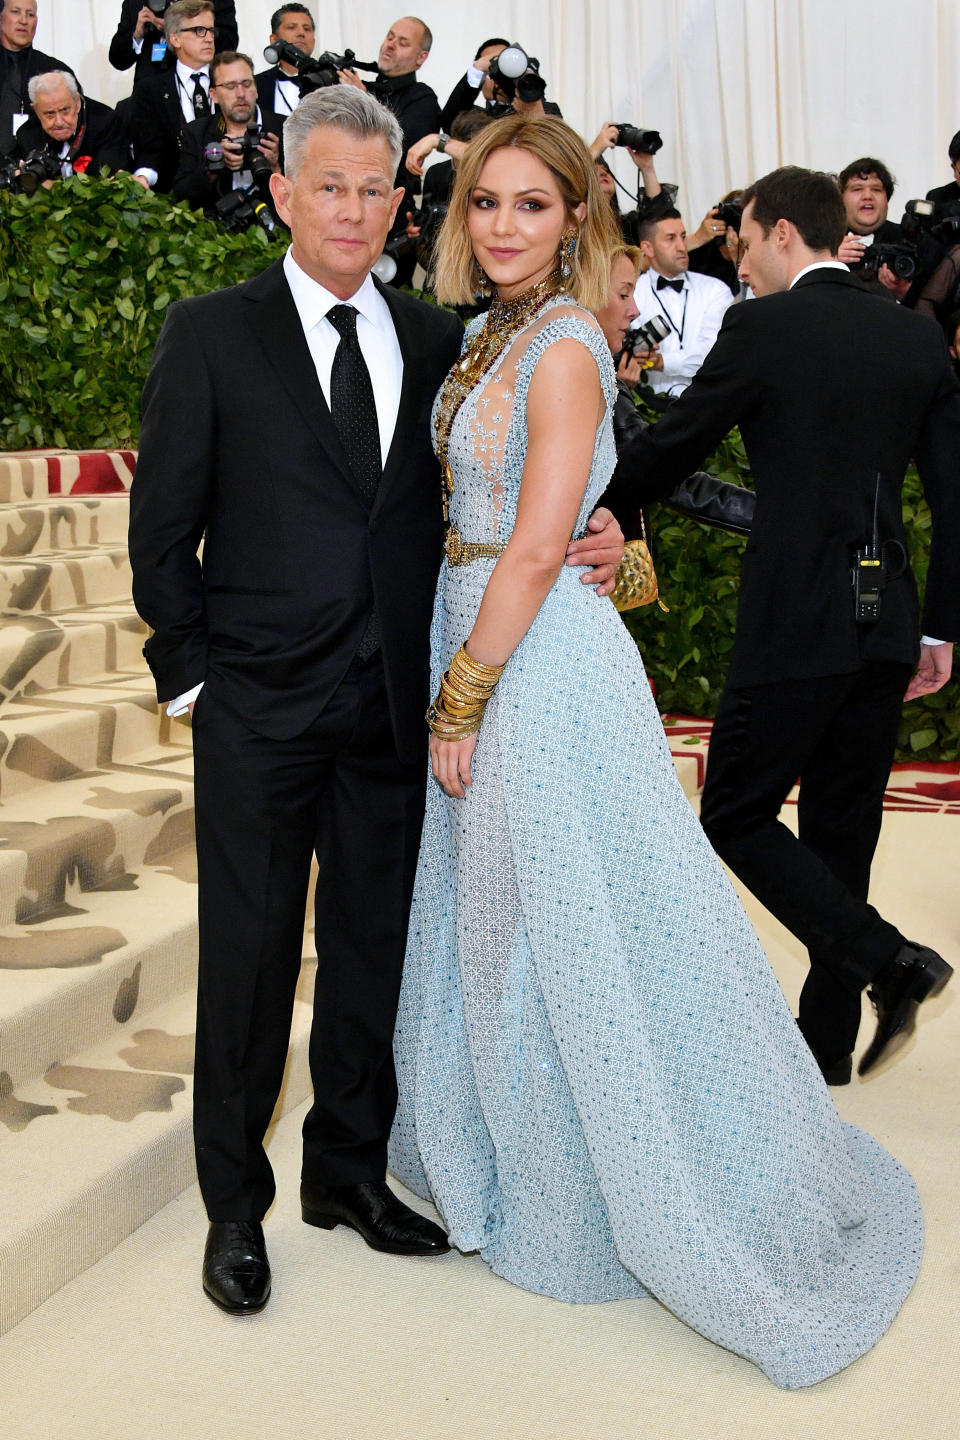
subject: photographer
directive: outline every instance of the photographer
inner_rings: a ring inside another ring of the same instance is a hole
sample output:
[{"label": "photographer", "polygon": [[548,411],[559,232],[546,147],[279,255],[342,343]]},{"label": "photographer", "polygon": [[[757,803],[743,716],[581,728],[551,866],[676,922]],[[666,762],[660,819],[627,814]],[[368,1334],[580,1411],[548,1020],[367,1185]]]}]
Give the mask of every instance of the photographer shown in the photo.
[{"label": "photographer", "polygon": [[[135,88],[145,76],[169,69],[176,61],[164,32],[164,18],[171,0],[123,0],[118,28],[109,46],[108,56],[111,66],[121,72],[135,65],[134,84]],[[234,49],[238,43],[238,30],[235,11],[235,0],[214,0],[216,50]]]},{"label": "photographer", "polygon": [[[457,83],[442,110],[440,120],[440,131],[452,134],[452,129],[456,116],[475,107],[478,96],[482,95],[488,109],[498,98],[497,86],[489,73],[490,60],[508,47],[509,41],[499,37],[494,37],[483,42],[477,51],[473,61],[469,64],[464,75]],[[506,96],[499,95],[500,100],[506,101]]]},{"label": "photographer", "polygon": [[[302,97],[297,68],[288,60],[281,58],[278,63],[256,74],[258,103],[263,111],[285,116],[293,112],[299,104]],[[270,46],[282,42],[294,46],[305,55],[312,56],[316,45],[316,32],[314,19],[309,9],[300,2],[281,5],[271,16]]]},{"label": "photographer", "polygon": [[692,272],[711,276],[725,283],[735,298],[741,293],[738,269],[740,254],[739,225],[741,211],[740,202],[742,191],[736,190],[725,195],[719,204],[708,211],[697,231],[687,236],[686,243]]},{"label": "photographer", "polygon": [[948,156],[953,177],[951,182],[943,186],[934,188],[927,192],[926,199],[933,202],[936,207],[936,218],[940,218],[943,207],[957,204],[960,200],[960,130],[952,136],[948,149]]},{"label": "photographer", "polygon": [[76,173],[97,176],[105,166],[111,173],[130,168],[130,151],[114,113],[109,107],[82,95],[74,75],[66,71],[54,71],[32,77],[27,88],[34,115],[19,130],[15,139],[15,156],[22,161],[45,150],[56,158],[61,179]]},{"label": "photographer", "polygon": [[34,48],[33,44],[38,22],[38,7],[34,0],[0,0],[0,156],[13,154],[16,132],[29,119],[30,107],[28,84],[34,76],[55,71],[73,72],[68,65]]},{"label": "photographer", "polygon": [[[217,113],[189,122],[182,131],[180,162],[171,193],[174,199],[185,199],[195,208],[202,209],[209,218],[222,218],[216,204],[233,191],[246,191],[255,185],[261,199],[269,201],[269,177],[282,169],[281,139],[284,119],[271,112],[262,112],[256,102],[256,84],[252,60],[235,50],[216,55],[210,66],[210,93],[217,106]],[[261,130],[256,145],[252,145],[248,130],[251,122]]]},{"label": "photographer", "polygon": [[215,55],[214,28],[214,10],[212,0],[178,0],[167,9],[164,21],[164,33],[176,60],[174,66],[167,71],[145,77],[135,88],[131,99],[129,127],[133,144],[135,178],[144,186],[165,194],[170,190],[179,165],[181,132],[188,123],[211,114],[212,104],[209,94],[209,66]]},{"label": "photographer", "polygon": [[[447,158],[423,171],[421,206],[416,214],[406,211],[406,240],[412,243],[415,258],[424,271],[423,291],[429,293],[433,291],[433,251],[452,195],[456,165],[472,138],[494,118],[476,106],[459,113],[455,118],[452,133],[446,147]],[[457,313],[466,320],[488,308],[489,300],[480,305],[471,307],[457,307]],[[399,250],[403,242],[397,239],[390,248],[394,252]]]},{"label": "photographer", "polygon": [[[635,209],[621,215],[616,195],[616,179],[604,160],[603,165],[613,182],[613,194],[607,185],[603,186],[611,201],[621,233],[632,244],[638,242],[638,226],[642,220],[661,216],[675,205],[677,190],[675,185],[662,185],[656,173],[654,157],[662,142],[656,132],[644,132],[633,126],[607,122],[589,147],[595,162],[602,161],[603,151],[610,147],[621,147],[625,149],[639,170]],[[630,139],[635,141],[641,136],[646,137],[644,143],[652,145],[652,149],[631,148]]]},{"label": "photographer", "polygon": [[[627,539],[646,538],[649,533],[644,512],[644,504],[653,497],[644,494],[643,471],[635,451],[648,426],[638,411],[632,388],[640,381],[646,362],[634,356],[628,347],[632,324],[639,316],[633,293],[640,273],[641,253],[636,247],[625,245],[613,251],[607,305],[594,313],[607,341],[617,368],[617,395],[613,419],[618,464],[600,502],[615,513]],[[699,471],[682,481],[663,502],[687,517],[740,534],[750,533],[755,499],[753,492]]]},{"label": "photographer", "polygon": [[852,273],[864,287],[903,301],[911,287],[911,280],[897,276],[886,263],[874,269],[865,253],[872,244],[901,244],[903,240],[901,227],[888,219],[888,208],[895,186],[894,178],[884,163],[872,157],[864,157],[851,163],[837,177],[846,215],[847,231],[837,253],[838,260],[848,265]]},{"label": "photographer", "polygon": [[676,397],[688,386],[714,344],[725,313],[734,300],[724,283],[709,276],[689,272],[685,230],[679,212],[672,210],[662,217],[642,221],[639,228],[640,248],[651,264],[637,282],[635,297],[642,323],[654,316],[662,317],[671,328],[656,350],[645,355],[653,361],[648,379],[655,394]]}]

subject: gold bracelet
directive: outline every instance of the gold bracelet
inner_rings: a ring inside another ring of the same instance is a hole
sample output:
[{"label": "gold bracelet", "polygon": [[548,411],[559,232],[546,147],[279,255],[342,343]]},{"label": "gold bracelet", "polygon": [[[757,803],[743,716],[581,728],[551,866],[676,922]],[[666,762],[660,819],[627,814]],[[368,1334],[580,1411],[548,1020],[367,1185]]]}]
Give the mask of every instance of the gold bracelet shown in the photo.
[{"label": "gold bracelet", "polygon": [[486,705],[505,666],[490,666],[474,660],[462,645],[451,661],[449,668],[442,676],[439,693],[425,714],[431,733],[444,740],[455,741],[479,731]]}]

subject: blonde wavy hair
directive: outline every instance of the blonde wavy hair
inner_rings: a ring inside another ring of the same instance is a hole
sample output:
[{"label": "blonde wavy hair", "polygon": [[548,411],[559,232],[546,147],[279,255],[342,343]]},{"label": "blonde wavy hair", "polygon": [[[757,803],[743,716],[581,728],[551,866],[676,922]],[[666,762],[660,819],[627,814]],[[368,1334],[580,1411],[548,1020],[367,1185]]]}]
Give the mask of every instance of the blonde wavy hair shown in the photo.
[{"label": "blonde wavy hair", "polygon": [[[450,206],[438,242],[435,275],[435,295],[444,304],[468,305],[475,299],[477,269],[467,224],[470,199],[487,158],[500,148],[522,149],[540,159],[552,173],[561,192],[570,225],[577,229],[579,242],[572,263],[572,274],[564,285],[582,307],[592,311],[605,306],[609,286],[611,254],[620,241],[609,201],[597,182],[592,158],[582,139],[564,122],[553,115],[529,119],[517,116],[503,118],[488,125],[471,141],[458,164]],[[581,224],[572,213],[579,204],[586,204],[586,216]]]},{"label": "blonde wavy hair", "polygon": [[611,274],[614,263],[620,258],[624,257],[629,260],[638,276],[644,259],[643,253],[638,247],[625,243],[619,243],[614,246],[609,257],[609,262]]}]

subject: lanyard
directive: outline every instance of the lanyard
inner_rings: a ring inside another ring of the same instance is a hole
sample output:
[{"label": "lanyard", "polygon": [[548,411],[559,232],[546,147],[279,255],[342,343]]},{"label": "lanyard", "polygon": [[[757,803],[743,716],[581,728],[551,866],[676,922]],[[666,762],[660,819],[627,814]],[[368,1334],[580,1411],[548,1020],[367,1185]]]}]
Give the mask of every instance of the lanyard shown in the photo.
[{"label": "lanyard", "polygon": [[660,293],[652,281],[651,286],[655,300],[674,332],[678,334],[679,346],[682,350],[684,336],[689,290],[689,286],[684,286],[683,293],[683,310],[679,330],[660,298]]},{"label": "lanyard", "polygon": [[286,77],[284,74],[283,80],[279,79],[275,82],[275,105],[278,100],[282,101],[286,114],[293,114],[295,107],[291,105],[287,97],[286,91],[283,87],[283,81],[289,83],[296,84],[296,81],[291,77]]}]

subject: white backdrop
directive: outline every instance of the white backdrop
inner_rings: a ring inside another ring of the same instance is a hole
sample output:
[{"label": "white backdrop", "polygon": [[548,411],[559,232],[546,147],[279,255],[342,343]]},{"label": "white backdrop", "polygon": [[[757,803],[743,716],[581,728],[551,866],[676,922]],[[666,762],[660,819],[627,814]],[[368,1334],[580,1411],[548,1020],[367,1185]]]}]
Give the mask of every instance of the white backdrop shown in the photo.
[{"label": "white backdrop", "polygon": [[[905,200],[951,178],[946,157],[948,139],[960,126],[960,105],[953,100],[960,71],[960,9],[955,0],[747,0],[483,0],[444,0],[441,6],[416,0],[435,35],[434,49],[420,76],[438,92],[442,103],[482,39],[499,33],[517,41],[540,58],[550,97],[559,101],[569,122],[590,140],[606,119],[627,120],[662,131],[665,143],[657,161],[661,178],[680,182],[680,205],[693,225],[720,194],[786,162],[836,170],[863,153],[880,156],[899,179],[891,213],[898,219]],[[39,0],[38,46],[73,64],[89,93],[112,104],[129,91],[131,74],[112,71],[105,55],[120,12],[120,0]],[[348,45],[363,59],[375,59],[380,41],[399,11],[395,0],[308,0],[318,21],[318,45],[340,51]],[[241,46],[259,60],[268,32],[272,0],[237,0]],[[628,184],[636,183],[632,162],[621,154],[615,160],[616,173]]]}]

